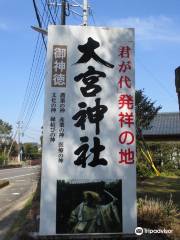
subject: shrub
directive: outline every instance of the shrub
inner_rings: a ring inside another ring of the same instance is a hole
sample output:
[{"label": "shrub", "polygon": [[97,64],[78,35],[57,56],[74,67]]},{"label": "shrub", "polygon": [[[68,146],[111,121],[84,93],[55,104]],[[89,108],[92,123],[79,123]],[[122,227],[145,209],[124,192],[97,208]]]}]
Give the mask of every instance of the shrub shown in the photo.
[{"label": "shrub", "polygon": [[152,143],[148,143],[148,148],[149,148],[152,155],[153,155],[153,159],[155,163],[155,165],[159,165],[161,171],[169,170],[170,171],[176,169],[180,167],[180,144],[178,143],[172,143],[158,142],[154,143],[150,142]]},{"label": "shrub", "polygon": [[7,157],[6,157],[2,155],[0,155],[0,166],[5,165],[3,164],[7,161]]},{"label": "shrub", "polygon": [[175,175],[180,177],[180,169],[177,169],[172,172],[175,174]]},{"label": "shrub", "polygon": [[161,171],[161,176],[168,177],[175,177],[180,176],[180,169],[176,169],[178,170],[174,170],[168,171],[170,170],[166,170],[162,172]]},{"label": "shrub", "polygon": [[145,178],[150,176],[154,173],[152,173],[153,171],[148,168],[147,164],[140,161],[137,161],[137,168],[136,166],[137,173],[137,177],[140,178]]},{"label": "shrub", "polygon": [[40,153],[32,153],[30,156],[30,157],[32,160],[35,159],[41,159],[42,154]]},{"label": "shrub", "polygon": [[147,199],[146,195],[145,199],[138,199],[138,225],[145,228],[153,228],[151,229],[166,228],[166,229],[171,228],[171,227],[174,222],[174,217],[177,213],[177,208],[170,197],[169,201],[165,202],[161,201],[158,199]]}]

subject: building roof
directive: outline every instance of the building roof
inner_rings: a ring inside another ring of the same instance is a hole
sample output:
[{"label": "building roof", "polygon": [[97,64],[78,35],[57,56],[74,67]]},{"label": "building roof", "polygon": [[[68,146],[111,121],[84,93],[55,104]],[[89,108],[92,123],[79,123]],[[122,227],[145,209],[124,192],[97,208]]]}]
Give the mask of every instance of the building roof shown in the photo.
[{"label": "building roof", "polygon": [[150,128],[146,130],[143,130],[143,135],[146,136],[177,136],[179,135],[180,137],[180,113],[178,112],[168,112],[164,113],[158,113],[151,123],[150,126]]}]

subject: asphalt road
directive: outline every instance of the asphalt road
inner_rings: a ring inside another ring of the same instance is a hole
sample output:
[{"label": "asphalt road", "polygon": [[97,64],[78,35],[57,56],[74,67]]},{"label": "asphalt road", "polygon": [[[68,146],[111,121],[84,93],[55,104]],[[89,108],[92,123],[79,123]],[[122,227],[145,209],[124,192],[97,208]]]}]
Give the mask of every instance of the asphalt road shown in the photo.
[{"label": "asphalt road", "polygon": [[37,172],[38,174],[40,168],[38,167],[40,166],[35,166],[31,167],[26,167],[20,168],[6,169],[0,170],[0,180],[2,180],[9,179],[12,183],[13,181],[13,180],[24,177],[33,176],[33,174],[36,178]]},{"label": "asphalt road", "polygon": [[33,192],[36,186],[38,178],[39,178],[40,168],[39,166],[34,166],[32,167],[16,168],[12,169],[8,169],[0,170],[0,178],[1,180],[5,179],[9,179],[10,183],[9,185],[1,189],[0,190],[0,240],[4,238],[5,231],[6,232],[19,212],[19,211],[23,206],[23,205],[27,199]]}]

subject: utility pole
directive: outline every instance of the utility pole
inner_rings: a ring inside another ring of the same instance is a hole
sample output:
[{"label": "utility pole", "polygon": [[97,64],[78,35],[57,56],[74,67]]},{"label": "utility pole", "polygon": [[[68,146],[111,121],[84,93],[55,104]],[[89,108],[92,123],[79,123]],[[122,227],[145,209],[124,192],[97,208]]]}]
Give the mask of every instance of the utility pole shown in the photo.
[{"label": "utility pole", "polygon": [[[76,0],[72,1],[74,2],[73,4],[67,3],[67,0],[61,0],[61,3],[49,2],[48,5],[61,6],[61,18],[60,16],[61,21],[61,25],[66,25],[66,16],[69,16],[71,12],[83,18],[82,24],[83,26],[87,26],[88,24],[88,15],[89,9],[88,0],[83,0],[83,4],[79,4]],[[34,30],[45,34],[47,35],[47,31],[43,29],[40,27],[32,27]],[[84,14],[82,14],[77,11],[75,11],[71,8],[78,8],[82,9],[83,13]],[[66,11],[66,10],[68,10],[68,15]],[[35,9],[36,11],[36,7],[35,5]],[[40,24],[39,24],[40,26],[42,25]],[[37,13],[36,15],[38,15]]]},{"label": "utility pole", "polygon": [[65,25],[66,23],[66,0],[62,0],[61,7],[61,25]]},{"label": "utility pole", "polygon": [[18,161],[19,163],[22,159],[21,146],[21,141],[20,140],[22,139],[20,139],[22,132],[21,134],[22,125],[21,127],[22,122],[20,121],[17,122],[17,127],[18,141]]},{"label": "utility pole", "polygon": [[180,66],[176,68],[175,71],[175,85],[178,98],[179,111],[180,113]]},{"label": "utility pole", "polygon": [[89,9],[88,4],[88,0],[83,0],[83,26],[87,26],[88,24],[88,7]]}]

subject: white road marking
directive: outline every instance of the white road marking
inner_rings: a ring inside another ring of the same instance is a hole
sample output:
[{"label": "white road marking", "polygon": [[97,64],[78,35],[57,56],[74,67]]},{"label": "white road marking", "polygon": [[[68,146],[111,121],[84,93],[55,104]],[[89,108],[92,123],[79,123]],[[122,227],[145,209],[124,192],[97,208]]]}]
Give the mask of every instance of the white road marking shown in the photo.
[{"label": "white road marking", "polygon": [[12,195],[19,195],[21,194],[17,192],[13,192],[15,193],[12,193]]},{"label": "white road marking", "polygon": [[8,180],[17,178],[22,177],[33,175],[37,174],[38,172],[34,173],[31,173],[23,175],[13,176],[14,177],[4,178],[0,179],[1,180]]},{"label": "white road marking", "polygon": [[39,164],[38,166],[31,166],[33,167],[30,166],[17,168],[5,169],[0,169],[0,175],[6,173],[4,172],[8,173],[6,172],[11,172],[15,170],[20,170],[27,169],[31,170],[29,169],[34,169],[38,168],[36,169],[40,168]]}]

